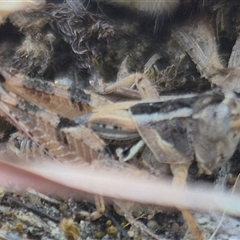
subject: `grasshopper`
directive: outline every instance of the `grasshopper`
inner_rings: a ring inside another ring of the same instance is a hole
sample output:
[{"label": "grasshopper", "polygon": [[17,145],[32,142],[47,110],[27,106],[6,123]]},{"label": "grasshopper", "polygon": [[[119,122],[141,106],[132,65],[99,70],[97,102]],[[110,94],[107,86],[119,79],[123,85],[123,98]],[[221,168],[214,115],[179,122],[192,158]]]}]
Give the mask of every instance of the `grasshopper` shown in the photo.
[{"label": "grasshopper", "polygon": [[[16,74],[11,74],[1,67],[0,72],[4,79],[0,89],[0,114],[15,126],[41,148],[48,156],[61,162],[70,162],[74,164],[81,162],[90,162],[94,160],[107,158],[111,160],[116,159],[117,151],[123,145],[127,145],[127,151],[122,151],[122,161],[128,161],[144,148],[153,153],[155,162],[169,164],[173,175],[173,183],[183,187],[186,183],[189,167],[193,161],[195,155],[200,171],[208,174],[228,160],[234,152],[239,142],[239,98],[232,92],[218,89],[201,94],[193,94],[159,97],[155,89],[150,83],[144,74],[133,74],[114,84],[103,88],[102,92],[109,93],[129,84],[135,82],[143,100],[117,102],[90,91],[71,88],[63,88],[53,83],[32,79]],[[188,210],[182,210],[184,217],[199,240],[203,238]],[[105,209],[101,197],[96,196],[98,212],[91,216],[94,219],[98,218]]]}]

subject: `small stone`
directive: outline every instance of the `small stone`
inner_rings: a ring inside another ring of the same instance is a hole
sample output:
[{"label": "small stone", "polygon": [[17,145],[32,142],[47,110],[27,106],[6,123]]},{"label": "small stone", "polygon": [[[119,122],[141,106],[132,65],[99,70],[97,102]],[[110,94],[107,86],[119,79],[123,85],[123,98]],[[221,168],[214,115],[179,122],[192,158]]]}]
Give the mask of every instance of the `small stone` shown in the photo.
[{"label": "small stone", "polygon": [[104,235],[105,234],[101,231],[97,231],[99,232],[95,232],[95,237],[98,239],[102,239]]},{"label": "small stone", "polygon": [[109,227],[112,225],[112,221],[110,220],[109,219],[106,223],[106,226]]},{"label": "small stone", "polygon": [[134,236],[134,231],[128,231],[127,233],[130,238],[133,238]]},{"label": "small stone", "polygon": [[174,233],[181,231],[180,230],[179,224],[175,223],[173,223],[171,228]]},{"label": "small stone", "polygon": [[209,221],[209,219],[205,217],[200,217],[202,218],[198,218],[197,221],[199,225],[203,225],[208,223]]},{"label": "small stone", "polygon": [[156,230],[159,226],[157,222],[153,220],[150,220],[147,224],[148,228],[152,230]]},{"label": "small stone", "polygon": [[116,237],[118,232],[118,230],[115,226],[111,225],[111,226],[107,228],[107,231],[108,235]]},{"label": "small stone", "polygon": [[147,219],[150,220],[148,221],[153,220],[154,216],[155,215],[149,214],[147,217]]}]

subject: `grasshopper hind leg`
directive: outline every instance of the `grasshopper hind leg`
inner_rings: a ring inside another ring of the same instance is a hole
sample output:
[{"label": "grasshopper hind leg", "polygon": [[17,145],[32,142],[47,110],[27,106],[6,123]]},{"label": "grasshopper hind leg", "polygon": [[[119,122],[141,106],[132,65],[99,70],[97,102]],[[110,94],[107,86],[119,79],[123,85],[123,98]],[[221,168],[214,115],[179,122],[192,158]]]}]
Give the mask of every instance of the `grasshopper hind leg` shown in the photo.
[{"label": "grasshopper hind leg", "polygon": [[[184,188],[187,186],[187,181],[188,171],[190,164],[188,161],[187,163],[183,164],[171,164],[170,166],[173,176],[173,181],[172,179],[173,185],[178,186]],[[202,240],[204,239],[202,234],[194,218],[188,209],[179,209],[182,213],[182,214],[188,225],[189,229],[197,240]]]}]

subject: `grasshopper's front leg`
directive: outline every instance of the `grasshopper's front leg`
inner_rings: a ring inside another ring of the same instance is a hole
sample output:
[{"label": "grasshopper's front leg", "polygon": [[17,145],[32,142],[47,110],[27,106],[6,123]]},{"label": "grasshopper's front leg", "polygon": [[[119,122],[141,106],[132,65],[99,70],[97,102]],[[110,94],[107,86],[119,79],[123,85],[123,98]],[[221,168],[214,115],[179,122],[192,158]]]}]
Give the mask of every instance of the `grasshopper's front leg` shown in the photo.
[{"label": "grasshopper's front leg", "polygon": [[152,85],[145,74],[137,73],[133,74],[131,74],[128,76],[112,84],[107,86],[103,89],[103,93],[107,94],[108,93],[115,92],[117,89],[121,88],[134,84],[136,84],[136,86],[140,94],[141,98],[146,100],[149,99],[155,99],[155,100],[159,98],[159,95],[155,88]]}]

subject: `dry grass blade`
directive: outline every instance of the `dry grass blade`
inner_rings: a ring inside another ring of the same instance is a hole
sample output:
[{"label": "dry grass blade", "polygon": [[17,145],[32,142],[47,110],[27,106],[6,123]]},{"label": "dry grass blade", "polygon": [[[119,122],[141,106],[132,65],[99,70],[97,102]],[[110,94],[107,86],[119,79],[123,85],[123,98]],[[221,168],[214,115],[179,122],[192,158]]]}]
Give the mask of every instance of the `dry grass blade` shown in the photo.
[{"label": "dry grass blade", "polygon": [[69,192],[75,192],[79,191],[93,194],[97,194],[115,199],[123,199],[142,203],[178,207],[178,208],[197,209],[203,211],[219,211],[240,216],[240,205],[239,207],[240,196],[235,194],[231,195],[227,192],[214,191],[210,186],[194,186],[184,190],[174,186],[170,182],[156,179],[151,179],[140,171],[136,169],[136,173],[126,177],[126,171],[120,171],[114,167],[111,171],[101,168],[99,161],[90,166],[85,164],[78,168],[60,164],[58,165],[46,162],[24,166],[17,166],[3,161],[7,156],[2,156],[0,163],[1,168],[0,181],[2,186],[8,189],[12,189],[25,190],[30,187],[47,194],[52,193],[66,197]]},{"label": "dry grass blade", "polygon": [[[192,60],[195,64],[201,76],[207,79],[212,83],[220,87],[233,91],[240,92],[239,85],[239,79],[240,73],[238,68],[225,68],[222,64],[217,50],[217,43],[216,43],[213,30],[209,24],[209,22],[204,19],[200,21],[198,20],[190,23],[186,26],[176,28],[172,31],[172,35],[181,47],[188,53]],[[238,55],[238,51],[236,49],[239,44],[237,40],[229,62],[229,67],[238,66],[238,62],[236,59]]]},{"label": "dry grass blade", "polygon": [[240,35],[239,35],[236,41],[231,54],[228,65],[229,68],[233,68],[238,67],[240,66],[240,61],[239,63],[240,59]]}]

